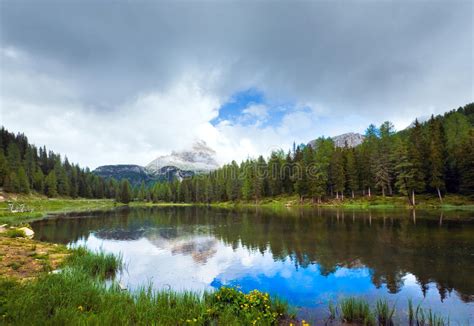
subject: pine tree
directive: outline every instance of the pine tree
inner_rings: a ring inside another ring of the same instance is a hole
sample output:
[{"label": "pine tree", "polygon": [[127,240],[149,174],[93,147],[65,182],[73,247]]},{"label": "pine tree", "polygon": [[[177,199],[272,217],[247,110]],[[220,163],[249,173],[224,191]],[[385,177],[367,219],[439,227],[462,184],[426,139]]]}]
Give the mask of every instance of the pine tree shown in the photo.
[{"label": "pine tree", "polygon": [[441,137],[441,127],[439,121],[434,119],[433,115],[429,121],[430,133],[430,139],[429,156],[428,160],[429,164],[429,184],[432,188],[436,189],[440,202],[442,202],[442,196],[441,191],[445,189],[444,172],[443,145]]},{"label": "pine tree", "polygon": [[334,152],[332,157],[330,169],[331,173],[331,178],[333,189],[336,193],[336,199],[339,199],[339,195],[340,193],[343,200],[344,198],[345,174],[342,153],[341,149],[337,148]]},{"label": "pine tree", "polygon": [[39,168],[37,168],[34,174],[33,179],[33,189],[39,193],[43,193],[44,191],[44,176],[42,170]]},{"label": "pine tree", "polygon": [[4,190],[7,192],[15,193],[19,192],[20,188],[20,186],[17,173],[13,171],[12,171],[5,177],[4,184]]},{"label": "pine tree", "polygon": [[47,176],[45,180],[45,192],[48,197],[55,197],[58,195],[57,188],[57,184],[56,173],[53,168]]},{"label": "pine tree", "polygon": [[354,198],[355,196],[355,191],[357,191],[359,187],[357,168],[354,155],[354,150],[351,148],[346,148],[344,151],[345,155],[344,164],[345,162],[344,170],[346,174],[345,175],[346,185],[347,189],[351,191],[351,197]]},{"label": "pine tree", "polygon": [[127,179],[123,179],[120,184],[119,199],[120,202],[126,204],[130,203],[130,202],[132,198],[132,190],[129,182]]},{"label": "pine tree", "polygon": [[19,184],[18,192],[22,193],[29,194],[30,190],[30,186],[28,178],[24,168],[22,167],[21,166],[18,170],[18,186]]},{"label": "pine tree", "polygon": [[0,186],[2,186],[4,182],[5,178],[9,173],[9,170],[7,161],[3,152],[3,149],[0,149]]},{"label": "pine tree", "polygon": [[21,164],[21,156],[20,151],[18,146],[15,142],[11,142],[8,144],[7,151],[7,160],[9,167],[10,171],[17,171],[19,168]]},{"label": "pine tree", "polygon": [[474,192],[474,129],[471,129],[468,140],[467,138],[462,145],[464,155],[460,163],[461,180],[460,185],[460,191],[466,194],[473,196]]},{"label": "pine tree", "polygon": [[408,157],[410,162],[412,166],[410,171],[411,177],[410,183],[411,187],[412,205],[415,205],[415,192],[423,192],[425,189],[425,173],[424,169],[425,157],[424,153],[425,149],[425,145],[423,137],[422,128],[418,120],[415,120],[414,126],[410,131],[409,138]]},{"label": "pine tree", "polygon": [[242,173],[243,184],[242,187],[242,196],[245,200],[249,200],[253,197],[254,191],[254,181],[253,183],[254,175],[254,168],[253,164],[251,164],[249,160],[243,164]]},{"label": "pine tree", "polygon": [[140,201],[144,201],[145,199],[145,192],[146,194],[145,184],[143,180],[142,182],[139,189],[137,198],[139,202]]}]

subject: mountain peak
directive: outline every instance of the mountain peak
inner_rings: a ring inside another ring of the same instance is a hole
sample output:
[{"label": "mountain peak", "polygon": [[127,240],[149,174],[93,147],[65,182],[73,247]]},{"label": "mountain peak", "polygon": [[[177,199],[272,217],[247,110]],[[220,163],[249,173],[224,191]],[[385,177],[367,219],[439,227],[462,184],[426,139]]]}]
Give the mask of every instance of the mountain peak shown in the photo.
[{"label": "mountain peak", "polygon": [[193,143],[190,149],[181,151],[174,151],[169,155],[160,156],[148,164],[145,168],[149,171],[156,174],[160,174],[169,167],[174,167],[183,171],[191,171],[195,173],[199,173],[208,172],[218,168],[219,166],[215,158],[217,153],[205,143],[202,139]]},{"label": "mountain peak", "polygon": [[[346,145],[351,148],[355,147],[361,144],[365,138],[362,134],[351,132],[347,133],[346,133],[330,138],[333,140],[335,147],[345,147]],[[316,140],[312,140],[307,144],[314,147]]]}]

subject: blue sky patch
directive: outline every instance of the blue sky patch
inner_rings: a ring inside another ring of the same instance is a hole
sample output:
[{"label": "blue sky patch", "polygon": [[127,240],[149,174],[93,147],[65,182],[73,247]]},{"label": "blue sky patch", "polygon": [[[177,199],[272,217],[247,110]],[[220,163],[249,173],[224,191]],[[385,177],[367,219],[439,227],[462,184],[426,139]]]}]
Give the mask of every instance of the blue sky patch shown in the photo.
[{"label": "blue sky patch", "polygon": [[[272,125],[274,126],[280,123],[286,112],[295,106],[290,102],[280,102],[270,101],[263,92],[255,88],[250,88],[245,90],[234,93],[227,102],[226,102],[219,108],[219,116],[210,122],[215,125],[222,121],[226,120],[232,123],[238,123],[244,125],[250,125],[254,124],[258,121],[261,127]],[[253,110],[249,110],[254,106],[261,106],[259,110]],[[256,111],[260,112],[260,120],[258,117]],[[266,114],[265,114],[261,111],[266,111]]]}]

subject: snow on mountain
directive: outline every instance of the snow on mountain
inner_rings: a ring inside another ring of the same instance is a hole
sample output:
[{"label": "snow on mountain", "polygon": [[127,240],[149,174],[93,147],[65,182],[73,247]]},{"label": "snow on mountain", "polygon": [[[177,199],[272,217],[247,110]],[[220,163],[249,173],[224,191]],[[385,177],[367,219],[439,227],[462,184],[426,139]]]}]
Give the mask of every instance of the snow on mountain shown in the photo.
[{"label": "snow on mountain", "polygon": [[212,149],[203,141],[197,141],[192,146],[190,150],[178,151],[174,151],[169,155],[161,156],[149,163],[146,167],[147,171],[153,174],[163,174],[170,170],[170,168],[175,168],[182,171],[186,171],[196,173],[205,173],[217,169],[219,166],[215,158],[217,153]]}]

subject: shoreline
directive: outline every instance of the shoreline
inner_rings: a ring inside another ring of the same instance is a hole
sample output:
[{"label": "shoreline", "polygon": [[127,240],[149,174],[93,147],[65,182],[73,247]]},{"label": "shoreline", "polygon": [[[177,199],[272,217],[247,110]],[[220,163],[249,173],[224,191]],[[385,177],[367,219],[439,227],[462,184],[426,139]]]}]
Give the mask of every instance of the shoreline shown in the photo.
[{"label": "shoreline", "polygon": [[[249,202],[241,201],[235,202],[193,203],[165,202],[143,202],[133,201],[128,204],[119,203],[112,199],[94,199],[48,198],[44,196],[28,195],[3,194],[3,200],[0,204],[0,225],[24,225],[29,222],[44,219],[52,215],[103,210],[111,210],[122,207],[190,207],[194,206],[201,207],[232,208],[255,208],[259,207],[266,208],[322,208],[361,209],[365,210],[372,209],[395,209],[412,210],[416,209],[425,210],[454,211],[474,211],[474,202],[470,197],[455,195],[446,196],[442,205],[436,198],[420,196],[419,203],[416,207],[408,205],[405,197],[381,197],[381,196],[350,198],[339,200],[332,199],[319,204],[314,203],[308,199],[301,202],[296,196],[287,196],[264,198],[255,203],[254,201]],[[9,212],[9,203],[19,206],[20,204],[24,205],[25,212]]]}]

